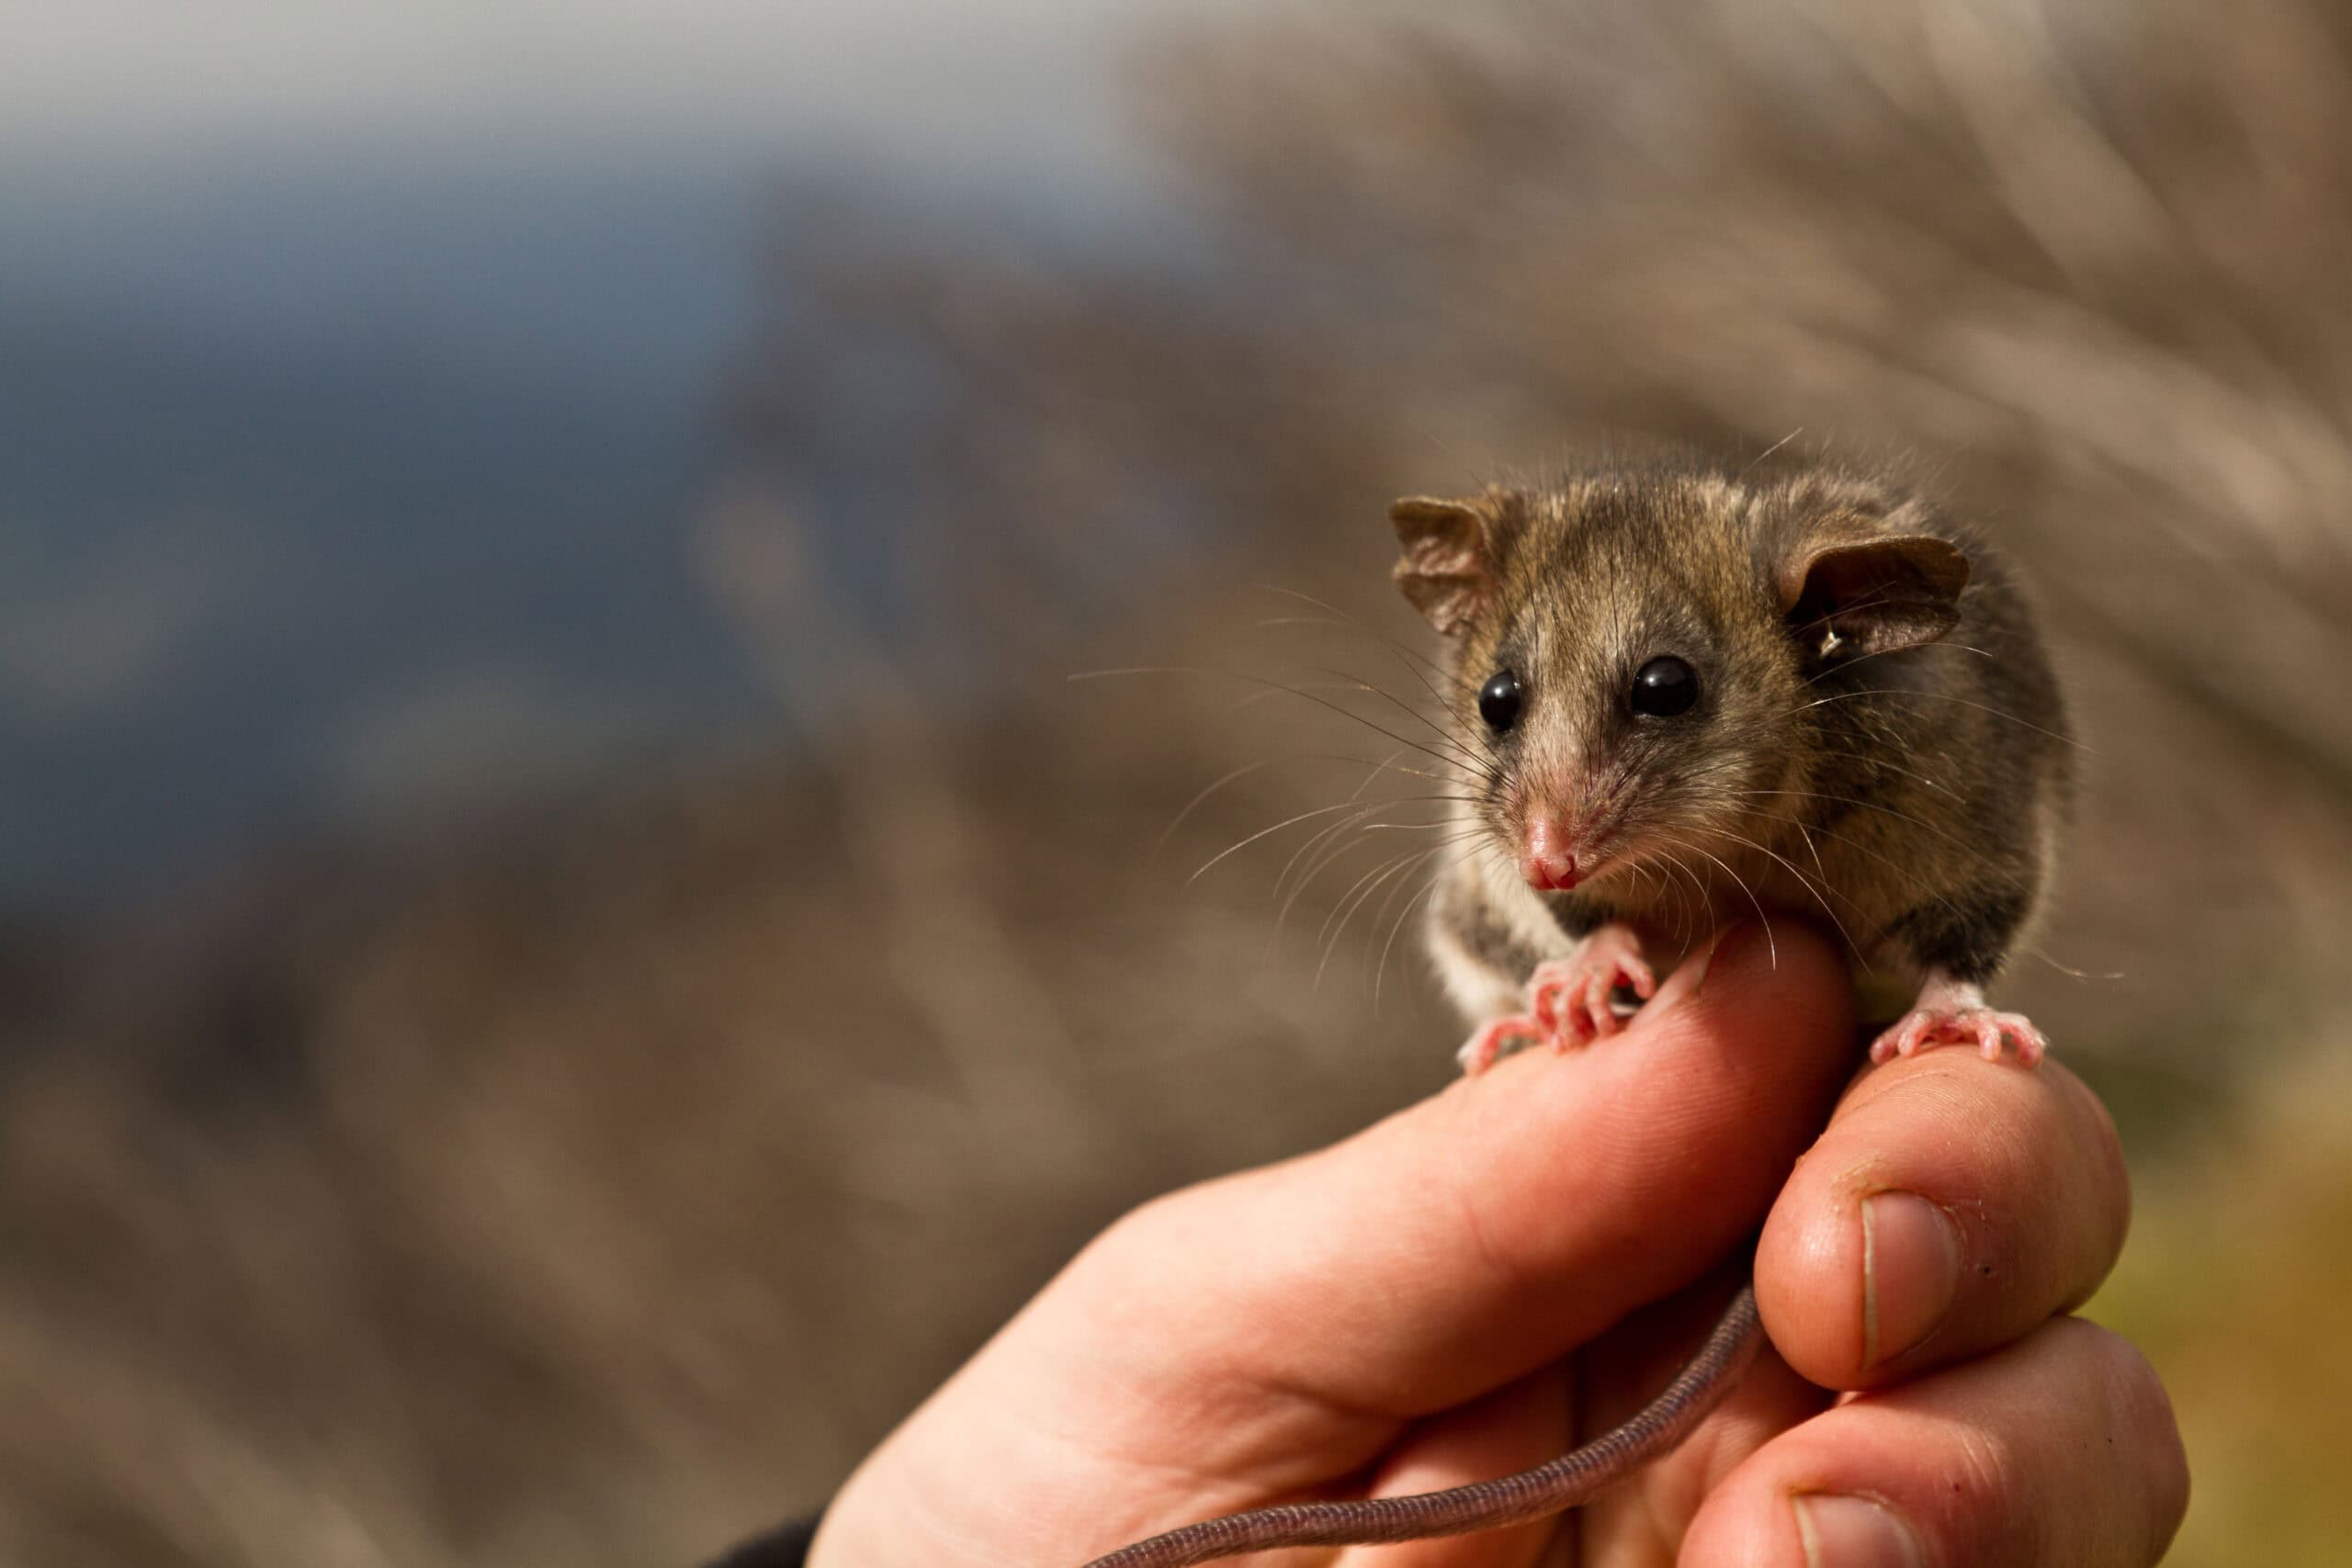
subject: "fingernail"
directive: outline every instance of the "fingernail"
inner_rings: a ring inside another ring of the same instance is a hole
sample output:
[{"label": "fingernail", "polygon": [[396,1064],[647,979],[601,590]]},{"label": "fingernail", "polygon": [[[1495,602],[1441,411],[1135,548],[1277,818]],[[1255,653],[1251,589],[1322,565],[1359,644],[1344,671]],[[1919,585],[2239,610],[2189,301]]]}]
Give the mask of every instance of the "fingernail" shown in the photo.
[{"label": "fingernail", "polygon": [[1870,1196],[1861,1205],[1864,1280],[1862,1365],[1871,1369],[1915,1348],[1942,1321],[1957,1293],[1961,1271],[1958,1238],[1948,1216],[1940,1208],[1917,1194],[1889,1190]]},{"label": "fingernail", "polygon": [[1729,930],[1718,931],[1696,952],[1684,960],[1680,967],[1690,972],[1686,996],[1695,997],[1701,994],[1710,970],[1717,955],[1736,931],[1744,928],[1735,927]]},{"label": "fingernail", "polygon": [[1871,1498],[1844,1495],[1816,1495],[1793,1497],[1792,1504],[1808,1568],[1921,1568],[1924,1561],[1916,1538],[1905,1522],[1891,1509]]}]

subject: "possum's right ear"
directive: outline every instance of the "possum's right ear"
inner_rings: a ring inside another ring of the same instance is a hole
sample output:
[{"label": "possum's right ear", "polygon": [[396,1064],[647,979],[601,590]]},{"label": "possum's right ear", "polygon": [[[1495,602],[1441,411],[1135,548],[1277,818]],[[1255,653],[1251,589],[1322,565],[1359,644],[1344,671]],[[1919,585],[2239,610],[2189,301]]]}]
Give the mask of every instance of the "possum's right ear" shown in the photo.
[{"label": "possum's right ear", "polygon": [[1412,496],[1394,502],[1388,513],[1404,551],[1392,574],[1401,591],[1442,635],[1453,636],[1491,602],[1498,587],[1500,553],[1506,522],[1500,498],[1491,495],[1462,501]]},{"label": "possum's right ear", "polygon": [[1824,525],[1827,532],[1784,562],[1778,576],[1781,604],[1789,626],[1814,658],[1827,661],[1845,653],[1868,655],[1919,646],[1942,637],[1960,622],[1959,600],[1971,577],[1970,560],[1954,544],[1925,534],[1885,533],[1856,538],[1838,535],[1839,518]]}]

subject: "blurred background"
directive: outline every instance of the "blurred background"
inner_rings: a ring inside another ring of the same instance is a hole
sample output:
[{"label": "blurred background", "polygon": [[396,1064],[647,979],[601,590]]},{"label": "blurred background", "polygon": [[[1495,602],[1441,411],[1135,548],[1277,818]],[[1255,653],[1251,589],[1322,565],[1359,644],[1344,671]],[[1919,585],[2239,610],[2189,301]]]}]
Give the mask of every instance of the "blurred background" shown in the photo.
[{"label": "blurred background", "polygon": [[2074,694],[2092,777],[2056,918],[2009,987],[2117,1110],[2139,1184],[2134,1242],[2092,1311],[2143,1345],[2181,1409],[2198,1494],[2175,1563],[2341,1562],[2352,1270],[2352,13],[2321,0],[1653,0],[1246,6],[1206,0],[587,0],[564,7],[234,1],[204,9],[20,5],[0,70],[0,1560],[57,1565],[686,1564],[827,1495],[855,1459],[1095,1227],[1147,1193],[1329,1140],[1445,1081],[1455,1035],[1406,929],[1425,866],[1351,812],[1250,834],[1343,801],[1424,721],[1410,612],[1390,603],[1385,502],[1665,437],[1896,467],[1999,537],[2033,574]]}]

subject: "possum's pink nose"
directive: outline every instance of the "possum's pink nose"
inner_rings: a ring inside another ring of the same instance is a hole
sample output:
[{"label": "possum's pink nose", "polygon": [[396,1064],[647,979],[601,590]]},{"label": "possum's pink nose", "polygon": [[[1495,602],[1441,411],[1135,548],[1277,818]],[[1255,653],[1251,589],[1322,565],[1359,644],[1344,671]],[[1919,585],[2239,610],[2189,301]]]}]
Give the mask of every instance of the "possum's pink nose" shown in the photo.
[{"label": "possum's pink nose", "polygon": [[1528,885],[1540,891],[1563,891],[1573,889],[1590,870],[1590,856],[1585,856],[1580,863],[1576,840],[1560,818],[1537,814],[1528,820],[1520,858],[1521,874]]}]

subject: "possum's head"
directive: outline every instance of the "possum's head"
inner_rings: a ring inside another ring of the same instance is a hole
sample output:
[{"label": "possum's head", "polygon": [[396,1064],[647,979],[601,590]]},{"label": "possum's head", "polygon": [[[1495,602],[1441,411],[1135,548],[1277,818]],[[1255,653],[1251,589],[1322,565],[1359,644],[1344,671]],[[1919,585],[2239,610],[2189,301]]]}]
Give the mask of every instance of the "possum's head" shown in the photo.
[{"label": "possum's head", "polygon": [[1838,476],[1813,473],[1755,487],[1710,472],[1609,472],[1534,488],[1497,487],[1467,499],[1405,498],[1390,511],[1404,553],[1394,573],[1402,592],[1453,645],[1451,716],[1480,818],[1536,890],[1707,874],[1707,858],[1784,816],[1789,782],[1807,776],[1822,728],[1806,714],[1812,682],[1848,661],[1934,641],[1956,625],[1970,563],[1953,544],[1923,531],[1912,503]]}]

